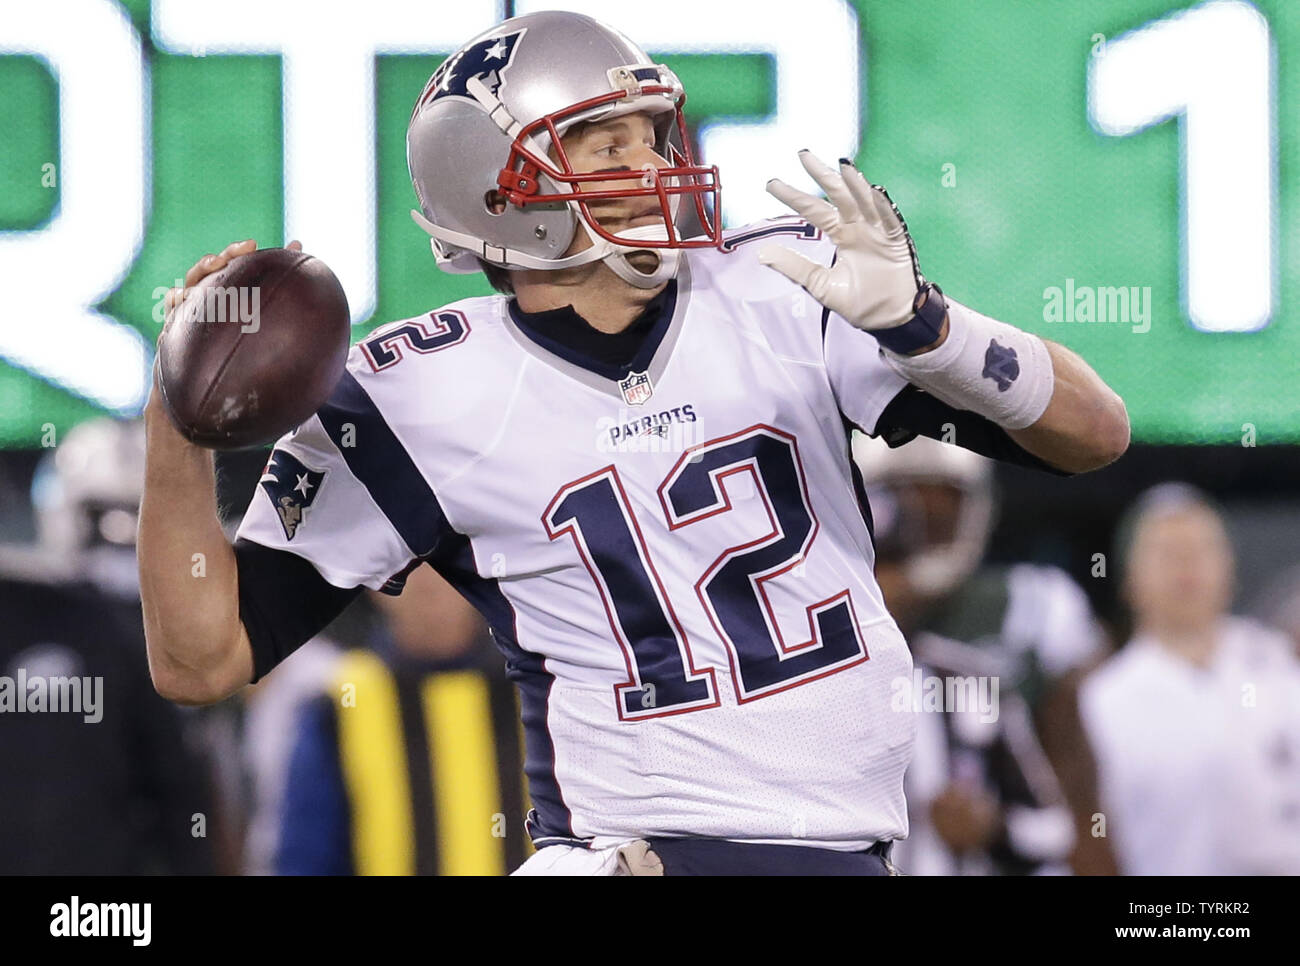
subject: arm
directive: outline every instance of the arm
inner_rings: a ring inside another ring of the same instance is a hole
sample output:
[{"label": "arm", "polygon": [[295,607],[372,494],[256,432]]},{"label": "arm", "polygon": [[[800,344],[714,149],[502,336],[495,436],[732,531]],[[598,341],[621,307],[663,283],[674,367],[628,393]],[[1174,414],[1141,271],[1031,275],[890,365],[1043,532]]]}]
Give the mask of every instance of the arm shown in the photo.
[{"label": "arm", "polygon": [[[253,678],[252,646],[239,616],[238,576],[234,552],[226,539],[217,516],[213,454],[188,442],[169,422],[156,387],[145,410],[147,442],[146,476],[139,521],[138,554],[147,655],[154,688],[165,698],[181,704],[208,704],[229,696]],[[195,554],[203,554],[203,576],[196,576]]]},{"label": "arm", "polygon": [[1024,429],[1008,431],[1010,436],[1025,449],[1057,468],[1073,473],[1098,469],[1118,459],[1128,448],[1130,429],[1126,407],[1122,400],[1080,356],[1060,344],[1043,339],[1049,353],[1054,376],[1053,392],[1046,410],[1037,421]]},{"label": "arm", "polygon": [[[187,704],[214,703],[263,676],[330,623],[360,592],[360,587],[340,588],[328,583],[308,560],[284,549],[237,537],[232,548],[216,519],[211,453],[188,444],[173,428],[163,412],[146,417],[160,421],[149,441],[150,453],[145,492],[142,503],[139,557],[148,654],[155,690],[172,701]],[[206,577],[192,577],[192,552],[205,553]],[[168,457],[166,449],[175,446],[177,451]]]},{"label": "arm", "polygon": [[[1080,356],[1058,343],[1043,339],[1051,369],[1052,390],[1045,409],[1035,422],[1021,429],[1006,428],[1007,434],[1021,447],[1057,469],[1072,474],[1098,469],[1118,459],[1127,449],[1130,436],[1128,415],[1124,402]],[[938,340],[922,349],[905,355],[911,359],[939,349],[947,340],[950,330],[949,319],[945,316]]]},{"label": "arm", "polygon": [[1004,429],[1020,447],[1057,469],[1071,474],[1099,468],[1118,458],[1128,446],[1129,426],[1124,403],[1079,356],[1060,346],[980,314],[946,297],[921,275],[913,242],[901,217],[881,187],[872,185],[846,160],[836,172],[805,151],[799,155],[807,171],[826,191],[829,201],[800,192],[779,181],[770,181],[767,190],[824,231],[837,247],[837,260],[827,267],[776,244],[760,252],[760,261],[796,282],[825,307],[878,340],[884,361],[908,381],[953,407],[979,414]]},{"label": "arm", "polygon": [[[1125,452],[1129,443],[1130,429],[1126,407],[1121,399],[1080,356],[1060,344],[1044,339],[1052,376],[1052,391],[1045,410],[1036,421],[1021,429],[1007,429],[1008,435],[1023,448],[1052,466],[1068,473],[1086,472],[1108,465]],[[950,320],[945,313],[938,340],[919,350],[905,354],[908,359],[940,349],[950,334]],[[927,301],[928,293],[920,297],[921,307]]]},{"label": "arm", "polygon": [[[235,554],[225,537],[216,509],[214,458],[212,452],[188,442],[169,421],[156,382],[145,410],[147,458],[138,537],[138,558],[147,652],[153,685],[161,696],[182,704],[209,704],[231,695],[252,679],[254,666],[252,646],[240,616],[239,581]],[[186,292],[204,277],[223,268],[232,258],[256,250],[253,239],[228,245],[220,254],[203,256],[186,274],[183,288],[167,292],[168,322]]]},{"label": "arm", "polygon": [[1097,835],[1095,826],[1096,816],[1102,813],[1097,764],[1081,715],[1078,701],[1079,685],[1088,672],[1082,669],[1071,672],[1047,695],[1038,712],[1038,726],[1044,750],[1058,775],[1066,798],[1071,808],[1076,832],[1075,846],[1069,860],[1075,875],[1119,875],[1117,858],[1106,837]]}]

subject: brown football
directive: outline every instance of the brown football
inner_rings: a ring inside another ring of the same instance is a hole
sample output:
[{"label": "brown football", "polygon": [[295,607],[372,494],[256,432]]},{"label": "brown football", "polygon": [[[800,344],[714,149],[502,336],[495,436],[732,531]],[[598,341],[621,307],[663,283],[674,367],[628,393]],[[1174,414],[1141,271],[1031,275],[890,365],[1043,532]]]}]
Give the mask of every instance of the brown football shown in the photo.
[{"label": "brown football", "polygon": [[188,440],[208,448],[227,451],[270,443],[309,418],[326,400],[343,372],[350,341],[350,313],[343,288],[334,273],[319,259],[299,251],[273,247],[234,258],[223,269],[208,276],[189,291],[158,346],[158,370],[162,400],[174,424]]}]

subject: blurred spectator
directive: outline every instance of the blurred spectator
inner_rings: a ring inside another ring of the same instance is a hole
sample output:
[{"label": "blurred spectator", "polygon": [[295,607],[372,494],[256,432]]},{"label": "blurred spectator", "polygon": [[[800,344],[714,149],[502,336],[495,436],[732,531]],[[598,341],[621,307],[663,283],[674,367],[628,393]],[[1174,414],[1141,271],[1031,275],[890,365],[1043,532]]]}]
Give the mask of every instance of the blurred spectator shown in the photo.
[{"label": "blurred spectator", "polygon": [[143,433],[138,425],[100,419],[78,425],[40,464],[33,487],[40,542],[37,548],[4,548],[0,556],[0,609],[6,632],[0,636],[0,830],[0,874],[71,874],[210,873],[214,868],[212,840],[215,820],[201,757],[187,746],[187,716],[155,694],[150,680],[135,580],[134,537],[143,466]]},{"label": "blurred spectator", "polygon": [[402,595],[368,594],[382,616],[369,648],[349,649],[338,659],[325,692],[302,708],[289,768],[276,869],[280,874],[504,874],[520,865],[530,852],[523,820],[527,808],[515,687],[507,680],[502,660],[470,605],[428,566],[411,572]]},{"label": "blurred spectator", "polygon": [[1134,616],[1134,636],[1121,651],[1087,679],[1080,692],[1080,714],[1097,759],[1106,830],[1124,874],[1300,874],[1300,665],[1286,638],[1256,622],[1229,615],[1235,558],[1220,516],[1201,493],[1184,484],[1163,484],[1143,494],[1121,524],[1117,543],[1122,554],[1124,594]]},{"label": "blurred spectator", "polygon": [[979,567],[995,518],[991,462],[970,451],[921,437],[896,448],[858,434],[854,442],[854,457],[864,479],[874,520],[877,577],[889,609],[908,640],[922,681],[968,682],[971,688],[998,689],[991,714],[977,708],[918,714],[915,752],[906,777],[910,832],[896,854],[901,869],[914,874],[1006,874],[1063,872],[1075,837],[1065,797],[1037,737],[1033,712],[1065,674],[1100,657],[1104,643],[1082,591],[1061,570],[1029,565]]}]

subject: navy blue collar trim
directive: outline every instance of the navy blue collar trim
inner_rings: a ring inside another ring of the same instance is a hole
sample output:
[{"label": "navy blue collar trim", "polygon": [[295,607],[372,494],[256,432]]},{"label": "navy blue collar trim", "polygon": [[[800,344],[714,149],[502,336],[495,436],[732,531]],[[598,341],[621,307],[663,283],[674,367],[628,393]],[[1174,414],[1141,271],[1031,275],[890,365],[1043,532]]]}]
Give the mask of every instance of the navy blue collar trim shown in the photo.
[{"label": "navy blue collar trim", "polygon": [[591,326],[570,306],[531,314],[520,309],[516,299],[510,299],[507,304],[512,320],[530,340],[560,358],[605,378],[617,381],[626,377],[631,372],[642,372],[647,370],[673,319],[677,297],[677,283],[674,278],[649,302],[641,315],[624,331],[616,334],[603,333]]}]

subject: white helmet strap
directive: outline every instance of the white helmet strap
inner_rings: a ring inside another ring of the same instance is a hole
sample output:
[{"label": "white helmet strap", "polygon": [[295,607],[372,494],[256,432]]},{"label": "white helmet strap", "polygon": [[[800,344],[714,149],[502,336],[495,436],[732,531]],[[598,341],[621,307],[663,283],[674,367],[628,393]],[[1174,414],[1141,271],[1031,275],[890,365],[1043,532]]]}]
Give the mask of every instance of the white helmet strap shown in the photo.
[{"label": "white helmet strap", "polygon": [[[633,286],[644,289],[656,288],[676,276],[680,262],[680,250],[660,248],[637,249],[611,243],[599,238],[583,218],[579,220],[592,239],[594,248],[598,245],[604,245],[609,252],[604,258],[605,264],[619,277]],[[667,240],[667,230],[659,224],[629,229],[622,233],[624,237],[647,240]],[[658,259],[656,267],[649,273],[643,272],[628,262],[628,256],[642,252],[654,254]]]}]

